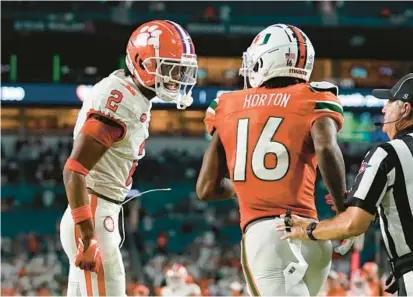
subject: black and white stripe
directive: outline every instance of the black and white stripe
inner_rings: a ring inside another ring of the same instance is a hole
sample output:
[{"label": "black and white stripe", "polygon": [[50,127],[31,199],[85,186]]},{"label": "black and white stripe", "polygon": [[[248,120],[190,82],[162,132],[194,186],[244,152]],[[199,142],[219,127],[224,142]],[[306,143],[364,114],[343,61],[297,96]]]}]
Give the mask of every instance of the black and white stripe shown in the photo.
[{"label": "black and white stripe", "polygon": [[413,252],[413,234],[412,230],[413,222],[413,130],[411,127],[407,132],[393,140],[378,146],[367,154],[363,162],[361,170],[349,195],[348,202],[353,206],[359,207],[374,215],[377,212],[380,218],[380,223],[383,239],[389,255],[393,259],[409,253]]}]

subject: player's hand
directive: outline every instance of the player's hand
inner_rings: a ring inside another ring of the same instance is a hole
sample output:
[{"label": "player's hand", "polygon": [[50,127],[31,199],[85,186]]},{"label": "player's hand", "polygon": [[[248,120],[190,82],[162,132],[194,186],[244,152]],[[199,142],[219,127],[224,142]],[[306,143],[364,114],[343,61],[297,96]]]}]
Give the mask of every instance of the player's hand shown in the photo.
[{"label": "player's hand", "polygon": [[89,240],[85,240],[79,239],[79,242],[77,252],[75,259],[75,266],[83,270],[90,271],[98,273],[100,271],[102,263],[99,245],[95,237]]},{"label": "player's hand", "polygon": [[334,252],[339,254],[341,255],[345,255],[351,248],[355,240],[355,237],[351,237],[353,238],[350,238],[343,240],[339,246],[335,248],[334,247]]},{"label": "player's hand", "polygon": [[[283,236],[280,238],[283,240],[291,239],[310,240],[310,239],[307,234],[307,228],[310,223],[314,222],[314,220],[312,220],[300,217],[295,215],[291,215],[292,224],[290,228],[291,230],[292,231],[288,232]],[[276,230],[279,231],[285,231],[287,230],[287,226],[281,223],[276,225]],[[286,215],[281,215],[282,220],[285,216]]]},{"label": "player's hand", "polygon": [[334,204],[332,199],[332,195],[328,193],[328,194],[325,195],[325,200],[328,205],[330,205],[331,209],[336,212],[337,210]]},{"label": "player's hand", "polygon": [[183,104],[187,107],[191,106],[192,105],[194,100],[193,101],[192,92],[191,92],[186,96],[185,97],[185,98],[183,102]]},{"label": "player's hand", "polygon": [[396,279],[392,273],[388,277],[385,282],[385,286],[384,291],[390,294],[395,294],[399,289],[398,283]]}]

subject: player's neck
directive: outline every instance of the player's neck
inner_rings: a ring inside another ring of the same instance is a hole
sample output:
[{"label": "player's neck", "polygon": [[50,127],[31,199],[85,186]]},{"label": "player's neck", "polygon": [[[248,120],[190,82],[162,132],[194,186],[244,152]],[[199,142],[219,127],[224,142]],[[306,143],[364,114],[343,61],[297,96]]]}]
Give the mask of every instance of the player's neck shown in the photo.
[{"label": "player's neck", "polygon": [[151,100],[155,98],[156,96],[155,92],[144,87],[140,85],[138,85],[138,88],[141,93],[149,100]]},{"label": "player's neck", "polygon": [[155,92],[151,90],[146,88],[140,84],[138,80],[134,77],[132,77],[132,79],[134,83],[141,93],[144,96],[149,100],[151,100],[156,97],[156,96]]}]

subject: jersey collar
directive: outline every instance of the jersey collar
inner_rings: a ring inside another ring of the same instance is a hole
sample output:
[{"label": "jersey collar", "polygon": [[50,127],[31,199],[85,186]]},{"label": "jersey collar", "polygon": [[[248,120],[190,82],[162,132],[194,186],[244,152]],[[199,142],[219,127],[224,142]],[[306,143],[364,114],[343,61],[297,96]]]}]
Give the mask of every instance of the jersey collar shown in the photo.
[{"label": "jersey collar", "polygon": [[413,133],[413,125],[412,125],[400,131],[395,135],[395,139],[399,139],[403,138],[406,134]]}]

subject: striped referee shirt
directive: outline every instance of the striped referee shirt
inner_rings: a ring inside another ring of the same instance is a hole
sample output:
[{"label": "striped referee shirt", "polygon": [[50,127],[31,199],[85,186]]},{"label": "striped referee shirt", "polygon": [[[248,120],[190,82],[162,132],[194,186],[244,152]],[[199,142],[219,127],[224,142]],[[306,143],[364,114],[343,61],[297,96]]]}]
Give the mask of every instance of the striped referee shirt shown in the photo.
[{"label": "striped referee shirt", "polygon": [[380,224],[382,236],[390,259],[395,259],[409,253],[413,252],[413,125],[399,132],[396,136],[394,140],[379,145],[367,153],[362,163],[354,184],[349,194],[347,202],[350,206],[359,207],[373,215],[378,214],[380,219]]}]

